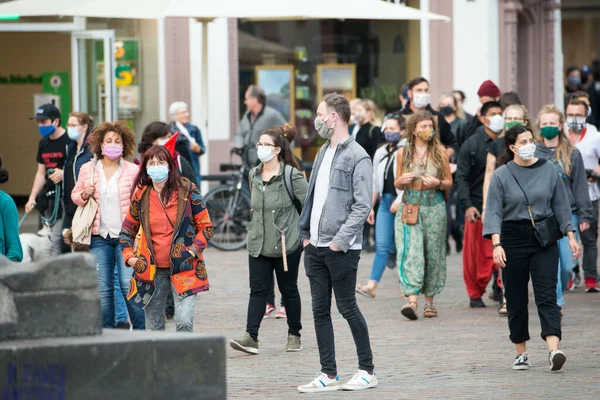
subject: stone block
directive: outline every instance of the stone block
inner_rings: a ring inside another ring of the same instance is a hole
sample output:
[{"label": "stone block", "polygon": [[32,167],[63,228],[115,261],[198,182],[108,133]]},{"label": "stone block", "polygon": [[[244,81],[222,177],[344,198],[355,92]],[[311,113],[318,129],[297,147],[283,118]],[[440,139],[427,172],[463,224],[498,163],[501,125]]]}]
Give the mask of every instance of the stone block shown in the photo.
[{"label": "stone block", "polygon": [[52,399],[80,399],[95,400],[136,398],[141,399],[182,399],[191,398],[207,400],[217,400],[226,399],[226,354],[224,338],[190,333],[144,332],[134,331],[106,330],[99,336],[41,339],[0,343],[0,375],[1,399],[37,398]]}]

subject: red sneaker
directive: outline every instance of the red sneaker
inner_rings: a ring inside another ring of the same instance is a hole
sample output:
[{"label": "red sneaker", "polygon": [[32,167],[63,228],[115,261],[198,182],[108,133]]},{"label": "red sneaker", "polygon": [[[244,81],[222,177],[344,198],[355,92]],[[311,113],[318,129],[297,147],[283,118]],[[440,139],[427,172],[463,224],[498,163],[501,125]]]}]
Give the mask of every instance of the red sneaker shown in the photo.
[{"label": "red sneaker", "polygon": [[592,277],[589,277],[585,278],[585,290],[587,293],[591,293],[600,292],[596,279]]},{"label": "red sneaker", "polygon": [[287,318],[286,310],[284,306],[281,306],[277,313],[276,314],[275,318],[278,319],[283,318]]},{"label": "red sneaker", "polygon": [[571,291],[574,290],[575,286],[574,287],[573,279],[570,279],[567,286],[567,291]]},{"label": "red sneaker", "polygon": [[264,318],[266,318],[276,309],[274,305],[267,303],[264,315]]}]

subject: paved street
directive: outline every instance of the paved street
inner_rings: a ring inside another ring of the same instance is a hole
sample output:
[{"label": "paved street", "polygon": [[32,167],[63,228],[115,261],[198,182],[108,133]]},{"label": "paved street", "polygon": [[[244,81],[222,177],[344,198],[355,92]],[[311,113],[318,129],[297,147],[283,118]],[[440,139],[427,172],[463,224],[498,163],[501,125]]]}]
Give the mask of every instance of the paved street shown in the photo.
[{"label": "paved street", "polygon": [[[429,320],[408,321],[398,313],[404,302],[400,297],[396,270],[386,270],[376,300],[359,297],[359,303],[368,323],[380,387],[357,393],[345,392],[322,393],[317,395],[329,398],[396,399],[511,399],[587,399],[598,398],[600,371],[600,294],[586,294],[580,288],[566,295],[567,304],[564,308],[562,347],[569,359],[562,372],[549,373],[545,343],[539,337],[540,328],[532,294],[530,298],[531,326],[530,359],[535,367],[529,371],[513,371],[514,348],[509,341],[506,318],[499,317],[494,303],[486,297],[487,309],[470,310],[462,279],[460,256],[453,255],[449,258],[447,286],[436,302],[441,317]],[[285,353],[287,327],[284,320],[264,319],[260,333],[260,355],[252,356],[228,348],[228,391],[230,399],[273,399],[314,398],[317,394],[299,394],[295,387],[310,381],[319,371],[318,355],[313,325],[308,282],[302,267],[299,280],[303,309],[303,350],[299,353]],[[231,253],[220,252],[211,248],[205,252],[212,290],[199,296],[196,324],[197,331],[222,334],[228,338],[239,337],[244,333],[248,292],[247,253],[243,251]],[[355,349],[348,326],[335,308],[332,313],[336,335],[336,350],[339,376],[342,381],[350,379],[357,367]],[[359,282],[366,283],[369,275],[373,254],[363,254],[359,269]]]}]

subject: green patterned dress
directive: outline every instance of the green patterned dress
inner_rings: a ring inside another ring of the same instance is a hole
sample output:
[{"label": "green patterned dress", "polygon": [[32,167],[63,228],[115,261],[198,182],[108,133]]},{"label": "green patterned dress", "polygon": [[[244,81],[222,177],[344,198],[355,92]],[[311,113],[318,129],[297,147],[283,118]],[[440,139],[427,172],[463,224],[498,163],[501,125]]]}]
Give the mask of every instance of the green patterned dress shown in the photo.
[{"label": "green patterned dress", "polygon": [[[434,296],[440,293],[445,285],[446,275],[446,254],[447,220],[446,206],[442,193],[438,190],[427,190],[422,193],[416,225],[404,225],[401,220],[404,203],[417,205],[419,197],[419,190],[406,189],[403,202],[396,214],[395,227],[395,236],[397,251],[397,259],[401,289],[405,296],[416,295]],[[415,182],[419,182],[425,172],[432,176],[437,177],[442,175],[430,160],[426,168],[416,166],[413,170],[416,175]]]}]

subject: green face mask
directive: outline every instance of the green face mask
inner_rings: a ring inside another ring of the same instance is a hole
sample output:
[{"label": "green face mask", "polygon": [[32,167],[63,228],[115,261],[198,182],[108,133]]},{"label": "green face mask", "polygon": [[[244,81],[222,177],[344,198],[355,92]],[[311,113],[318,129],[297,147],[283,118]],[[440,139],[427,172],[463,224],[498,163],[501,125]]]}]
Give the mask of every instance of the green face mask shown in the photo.
[{"label": "green face mask", "polygon": [[545,138],[546,139],[550,140],[556,137],[559,133],[560,132],[558,127],[552,126],[545,126],[540,129],[541,136]]},{"label": "green face mask", "polygon": [[510,122],[506,122],[505,126],[506,130],[508,130],[515,126],[520,125],[524,125],[524,123],[520,121],[508,121]]}]

